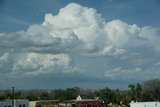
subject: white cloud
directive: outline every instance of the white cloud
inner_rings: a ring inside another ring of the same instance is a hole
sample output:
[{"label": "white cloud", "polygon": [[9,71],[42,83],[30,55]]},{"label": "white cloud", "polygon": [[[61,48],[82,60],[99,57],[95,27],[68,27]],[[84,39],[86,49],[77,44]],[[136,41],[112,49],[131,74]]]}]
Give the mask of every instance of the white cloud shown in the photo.
[{"label": "white cloud", "polygon": [[4,54],[0,56],[0,72],[3,72],[3,68],[7,65],[5,64],[8,64],[9,58],[9,53],[4,53]]},{"label": "white cloud", "polygon": [[[47,74],[53,74],[59,72],[59,73],[62,72],[67,72],[66,69],[71,68],[70,64],[71,60],[69,56],[70,55],[64,54],[56,54],[58,55],[50,54],[44,54],[30,53],[26,53],[20,56],[14,64],[13,67],[13,74],[16,75],[18,75],[16,74],[23,76],[21,75],[26,76],[33,76]],[[68,72],[69,74],[69,71]]]},{"label": "white cloud", "polygon": [[[90,71],[93,73],[104,73],[103,69],[109,69],[109,64],[111,68],[115,68],[105,72],[105,76],[108,78],[117,79],[126,78],[124,79],[136,78],[140,73],[140,76],[150,74],[151,72],[147,73],[149,68],[143,69],[145,67],[153,64],[152,60],[158,60],[154,56],[158,58],[160,48],[158,43],[159,39],[157,31],[155,28],[145,26],[141,27],[135,24],[128,24],[120,20],[115,20],[107,22],[101,16],[95,9],[81,6],[75,3],[71,3],[61,9],[57,15],[53,15],[49,13],[45,15],[45,18],[42,24],[35,24],[31,26],[25,31],[19,31],[11,33],[0,33],[0,48],[1,54],[0,61],[3,63],[0,63],[0,69],[3,71],[10,71],[12,75],[37,76],[42,75],[46,75],[58,73],[82,73]],[[98,63],[102,63],[103,67],[95,66],[91,66],[93,65],[88,63],[94,60],[90,57],[94,57]],[[83,62],[86,57],[90,61],[85,61],[86,66],[83,66]],[[145,57],[140,59],[139,60],[142,52]],[[91,70],[85,71],[87,65]],[[120,67],[123,64],[127,69]],[[97,60],[100,58],[105,58],[102,60]],[[5,67],[8,63],[9,67]],[[150,53],[155,54],[150,56]],[[152,67],[151,70],[155,70]],[[94,72],[91,71],[94,69]],[[79,58],[75,58],[75,56]],[[108,62],[105,60],[109,60]]]},{"label": "white cloud", "polygon": [[[109,53],[113,54],[120,53],[116,50],[125,50],[128,48],[134,48],[142,46],[151,46],[157,48],[156,40],[157,42],[156,30],[150,27],[143,27],[141,28],[134,24],[130,25],[120,20],[114,20],[109,22],[105,22],[105,21],[101,16],[95,9],[91,8],[83,7],[77,4],[72,3],[59,10],[59,14],[54,16],[51,14],[46,14],[44,22],[40,25],[34,25],[30,26],[26,32],[19,32],[7,34],[1,34],[0,36],[1,40],[1,44],[4,48],[4,44],[7,47],[25,47],[27,50],[35,52],[54,53],[70,53],[74,52],[85,53],[97,54],[98,56],[102,55],[106,55]],[[121,51],[120,54],[124,53]]]},{"label": "white cloud", "polygon": [[[64,36],[60,34],[63,33],[64,30],[69,29],[82,41],[84,42],[84,43],[83,47],[87,50],[85,51],[94,51],[97,46],[99,45],[98,49],[100,46],[104,45],[104,41],[100,40],[103,39],[103,27],[105,23],[105,22],[96,11],[96,10],[91,8],[83,7],[77,4],[72,3],[61,9],[58,15],[54,16],[50,14],[46,14],[45,16],[45,20],[42,25],[47,26],[51,26],[57,30],[50,33],[53,36],[55,36],[55,33],[59,35],[58,36],[64,37]],[[55,32],[60,29],[62,31],[60,32]],[[65,36],[67,36],[66,34]]]},{"label": "white cloud", "polygon": [[115,80],[123,80],[127,81],[128,80],[137,80],[141,81],[157,78],[159,78],[160,75],[159,70],[158,70],[154,68],[141,69],[140,67],[138,68],[133,68],[125,69],[121,67],[116,67],[113,69],[108,70],[104,73],[104,77],[109,78]]},{"label": "white cloud", "polygon": [[105,30],[108,37],[111,41],[113,44],[114,45],[117,47],[121,47],[125,46],[126,43],[130,41],[130,37],[131,38],[134,36],[138,36],[136,35],[140,32],[140,28],[139,28],[135,25],[129,25],[126,23],[119,20],[114,20],[112,21],[107,23],[105,27]]},{"label": "white cloud", "polygon": [[159,62],[157,62],[153,65],[157,66],[160,66],[160,60]]},{"label": "white cloud", "polygon": [[117,80],[119,79],[122,80],[129,80],[133,79],[131,80],[138,79],[144,79],[145,78],[146,80],[146,77],[144,77],[145,71],[144,71],[140,68],[126,69],[121,68],[123,67],[116,67],[116,68],[106,71],[104,74],[105,77]]}]

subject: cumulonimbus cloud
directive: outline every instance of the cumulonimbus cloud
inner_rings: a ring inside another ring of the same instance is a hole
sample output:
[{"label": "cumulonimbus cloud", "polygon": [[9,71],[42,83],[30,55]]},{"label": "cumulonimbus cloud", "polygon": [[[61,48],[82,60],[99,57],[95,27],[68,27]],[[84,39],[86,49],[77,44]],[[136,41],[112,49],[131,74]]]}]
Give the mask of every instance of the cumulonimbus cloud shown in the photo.
[{"label": "cumulonimbus cloud", "polygon": [[[122,57],[127,58],[128,53],[138,53],[137,48],[153,49],[151,51],[159,52],[158,34],[156,29],[151,27],[139,27],[135,24],[128,24],[120,20],[115,20],[107,22],[101,16],[95,9],[81,6],[74,3],[72,3],[60,9],[59,13],[57,15],[53,15],[49,13],[46,14],[44,20],[42,24],[36,24],[32,25],[25,31],[19,31],[11,33],[0,33],[0,48],[1,54],[0,59],[2,63],[0,63],[0,69],[2,72],[5,68],[4,63],[7,63],[7,57],[6,56],[6,60],[3,60],[7,53],[9,53],[11,59],[8,59],[9,60],[13,59],[10,63],[12,66],[9,67],[10,70],[15,72],[20,71],[24,71],[26,75],[32,74],[34,75],[39,74],[52,73],[56,70],[55,67],[56,60],[51,60],[55,58],[61,59],[62,62],[68,60],[65,64],[60,62],[57,66],[64,68],[63,70],[65,71],[67,67],[70,68],[76,68],[71,65],[72,60],[72,55],[79,54],[84,57],[89,56],[93,56],[98,58],[104,56],[118,56]],[[111,69],[112,73],[117,73],[118,71]],[[129,72],[129,70],[118,70],[123,72],[125,71]],[[57,55],[62,55],[63,57],[61,58]],[[78,68],[77,72],[82,70]],[[105,72],[106,75],[109,72]],[[19,55],[18,57],[17,52]]]},{"label": "cumulonimbus cloud", "polygon": [[46,14],[45,19],[43,23],[39,25],[34,25],[30,26],[26,32],[18,32],[6,34],[0,34],[1,42],[1,47],[12,48],[22,48],[19,50],[27,49],[27,51],[36,51],[50,53],[63,53],[68,52],[68,53],[72,52],[87,53],[95,53],[104,52],[107,48],[111,47],[117,49],[124,49],[129,46],[133,48],[140,46],[153,46],[157,39],[156,30],[150,27],[143,27],[141,28],[134,24],[130,25],[120,20],[115,20],[108,22],[106,22],[96,10],[92,8],[83,7],[77,4],[72,3],[59,10],[59,14],[54,16],[51,14]]}]

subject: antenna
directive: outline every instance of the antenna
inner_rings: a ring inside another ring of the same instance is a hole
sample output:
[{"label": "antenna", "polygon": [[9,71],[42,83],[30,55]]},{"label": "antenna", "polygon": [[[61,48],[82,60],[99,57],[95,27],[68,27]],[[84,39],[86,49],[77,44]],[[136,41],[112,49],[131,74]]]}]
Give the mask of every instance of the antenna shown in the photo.
[{"label": "antenna", "polygon": [[16,87],[12,87],[12,107],[14,107],[14,88]]}]

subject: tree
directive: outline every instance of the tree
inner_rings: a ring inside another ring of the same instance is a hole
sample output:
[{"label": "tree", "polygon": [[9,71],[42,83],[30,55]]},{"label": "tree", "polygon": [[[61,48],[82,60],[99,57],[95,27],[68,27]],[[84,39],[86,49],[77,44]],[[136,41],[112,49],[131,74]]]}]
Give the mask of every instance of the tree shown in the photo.
[{"label": "tree", "polygon": [[129,84],[128,86],[130,89],[130,101],[134,100],[139,101],[141,101],[142,89],[142,85],[138,83],[136,84]]},{"label": "tree", "polygon": [[41,99],[41,97],[42,91],[37,89],[32,89],[28,91],[27,90],[26,95],[27,99],[32,100],[32,101]]},{"label": "tree", "polygon": [[99,93],[96,94],[99,94],[100,99],[104,101],[106,102],[104,103],[109,103],[114,101],[113,97],[114,99],[114,94],[112,90],[106,87],[105,89],[101,89],[100,88]]},{"label": "tree", "polygon": [[143,90],[143,100],[154,100],[155,101],[160,100],[160,80],[158,79],[152,79],[154,80],[149,80],[143,83],[143,88],[142,86]]},{"label": "tree", "polygon": [[130,101],[135,100],[136,100],[135,97],[135,84],[129,84],[128,86],[130,89],[129,93],[130,97]]},{"label": "tree", "polygon": [[56,89],[52,92],[54,92],[54,99],[61,101],[66,99],[65,90],[60,89]]},{"label": "tree", "polygon": [[79,92],[79,88],[77,87],[73,87],[75,88],[67,88],[66,91],[66,100],[69,100],[76,99],[76,97],[77,97]]},{"label": "tree", "polygon": [[47,92],[42,92],[40,98],[44,100],[49,99],[49,96]]}]

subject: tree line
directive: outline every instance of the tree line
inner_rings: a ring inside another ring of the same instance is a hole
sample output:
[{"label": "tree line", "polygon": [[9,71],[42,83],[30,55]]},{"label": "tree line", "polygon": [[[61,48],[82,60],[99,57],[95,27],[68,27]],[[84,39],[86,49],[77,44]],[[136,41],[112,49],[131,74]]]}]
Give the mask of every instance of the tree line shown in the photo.
[{"label": "tree line", "polygon": [[[128,104],[132,101],[159,101],[160,99],[160,80],[158,79],[154,79],[152,80],[148,80],[141,84],[140,83],[130,84],[128,86],[129,89],[127,90],[111,89],[107,87],[102,89],[92,90],[94,89],[84,89],[79,87],[75,87],[63,89],[56,89],[48,91],[44,90],[34,89],[24,91],[16,90],[14,94],[14,98],[17,99],[28,99],[33,101],[36,100],[58,100],[60,101],[77,99],[75,98],[79,95],[84,99],[98,99],[106,103],[110,103],[111,102],[117,104],[118,104],[122,103],[127,105]],[[11,90],[1,90],[0,93],[0,100],[7,99],[12,99],[13,97]]]}]

